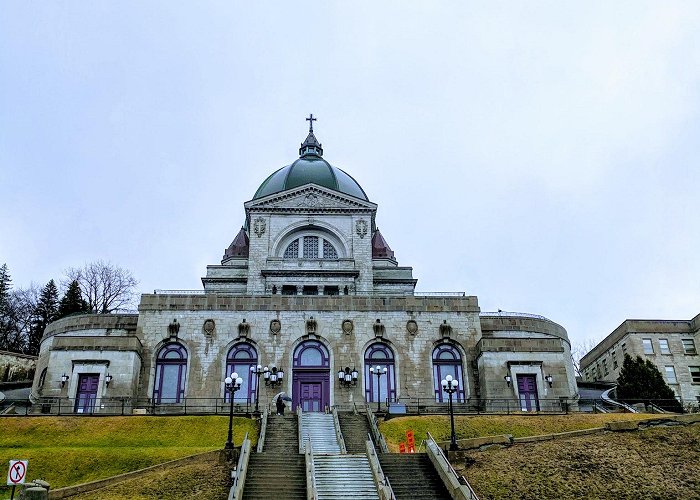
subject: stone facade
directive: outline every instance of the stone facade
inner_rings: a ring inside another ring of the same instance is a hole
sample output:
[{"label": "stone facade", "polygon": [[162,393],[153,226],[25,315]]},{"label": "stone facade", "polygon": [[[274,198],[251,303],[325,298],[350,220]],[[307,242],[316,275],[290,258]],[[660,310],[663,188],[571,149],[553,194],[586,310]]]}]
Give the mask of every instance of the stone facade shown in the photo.
[{"label": "stone facade", "polygon": [[581,359],[581,372],[584,380],[614,382],[619,377],[625,353],[634,357],[640,356],[653,362],[665,377],[668,384],[683,403],[700,404],[700,314],[689,320],[626,320],[586,355]]},{"label": "stone facade", "polygon": [[[300,159],[270,176],[245,207],[245,223],[218,264],[207,267],[202,292],[168,292],[142,295],[138,315],[92,315],[62,319],[48,327],[43,340],[33,392],[34,398],[68,398],[77,410],[99,412],[111,402],[128,399],[130,406],[180,404],[185,398],[223,399],[226,395],[224,380],[234,366],[262,365],[284,370],[287,375],[275,388],[261,383],[256,397],[265,406],[277,392],[286,391],[296,404],[318,410],[331,405],[420,398],[426,402],[444,401],[439,379],[453,373],[460,383],[459,401],[507,400],[517,409],[527,382],[530,397],[543,406],[562,399],[576,399],[576,388],[566,330],[541,316],[511,314],[481,314],[476,296],[450,292],[437,296],[416,296],[412,267],[401,266],[376,226],[377,205],[369,201],[360,186],[349,175],[322,160],[320,146],[311,132],[300,150]],[[336,373],[347,368],[358,371],[355,383],[341,384]],[[235,399],[252,398],[253,376],[242,372],[245,388]],[[370,365],[388,367],[383,379],[370,374]],[[510,386],[504,379],[505,373],[513,377]],[[255,355],[244,362],[235,357]],[[86,397],[92,402],[89,408],[82,402]]]}]

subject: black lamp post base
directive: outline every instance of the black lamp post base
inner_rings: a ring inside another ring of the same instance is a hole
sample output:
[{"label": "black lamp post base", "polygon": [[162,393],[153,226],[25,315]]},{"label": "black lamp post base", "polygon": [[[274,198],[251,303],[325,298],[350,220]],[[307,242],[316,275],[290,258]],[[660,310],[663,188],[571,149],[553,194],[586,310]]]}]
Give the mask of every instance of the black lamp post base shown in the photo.
[{"label": "black lamp post base", "polygon": [[449,450],[452,451],[456,451],[460,449],[457,443],[450,443]]}]

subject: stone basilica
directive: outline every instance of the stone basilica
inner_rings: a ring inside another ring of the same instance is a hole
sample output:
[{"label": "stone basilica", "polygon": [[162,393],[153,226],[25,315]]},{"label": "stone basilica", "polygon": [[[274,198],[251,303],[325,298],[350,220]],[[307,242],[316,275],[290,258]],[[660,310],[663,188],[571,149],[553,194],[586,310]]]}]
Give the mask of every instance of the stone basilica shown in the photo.
[{"label": "stone basilica", "polygon": [[[439,404],[447,401],[439,382],[449,374],[460,383],[455,401],[475,408],[532,411],[558,406],[563,399],[575,405],[577,391],[566,329],[542,316],[518,313],[480,313],[477,297],[461,293],[417,295],[411,267],[401,266],[376,225],[377,206],[350,175],[328,163],[314,134],[311,115],[309,132],[294,162],[270,174],[245,206],[245,223],[223,255],[220,264],[207,266],[202,291],[161,291],[142,295],[137,314],[76,315],[49,324],[42,341],[32,393],[35,404],[63,401],[63,410],[78,413],[105,413],[149,409],[205,408],[227,401],[224,378],[235,371],[244,380],[233,401],[241,407],[266,406],[274,395],[284,390],[303,411],[322,411],[330,406],[372,403]],[[262,376],[250,373],[260,365]],[[380,376],[370,369],[381,365]]]}]

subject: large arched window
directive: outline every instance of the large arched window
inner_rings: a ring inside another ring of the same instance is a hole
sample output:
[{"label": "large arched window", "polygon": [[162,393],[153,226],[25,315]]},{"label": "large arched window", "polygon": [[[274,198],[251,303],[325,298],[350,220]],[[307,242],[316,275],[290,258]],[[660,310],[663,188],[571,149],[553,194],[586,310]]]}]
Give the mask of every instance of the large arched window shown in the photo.
[{"label": "large arched window", "polygon": [[156,361],[156,375],[153,393],[153,398],[155,403],[179,403],[184,397],[187,362],[187,353],[185,348],[180,344],[174,343],[163,346],[158,353]]},{"label": "large arched window", "polygon": [[283,258],[288,259],[339,259],[339,254],[335,243],[331,241],[332,238],[324,233],[315,233],[313,234],[303,234],[299,235],[287,243],[283,254]]},{"label": "large arched window", "polygon": [[330,368],[330,361],[328,351],[324,345],[317,341],[305,341],[296,348],[294,355],[293,362],[293,368],[308,368],[313,369],[326,368]]},{"label": "large arched window", "polygon": [[[257,352],[251,344],[245,343],[240,343],[233,346],[228,352],[226,370],[225,376],[230,376],[235,371],[243,380],[241,387],[236,391],[234,402],[251,402],[255,401],[256,389],[255,384],[251,383],[251,375],[250,368],[257,365]],[[230,401],[230,393],[225,390],[225,401]]]},{"label": "large arched window", "polygon": [[[367,402],[379,402],[394,401],[396,397],[395,364],[393,351],[386,344],[376,343],[369,346],[365,353],[364,379],[365,387],[365,397]],[[387,372],[379,377],[369,371],[371,367],[386,367]]]},{"label": "large arched window", "polygon": [[462,361],[460,352],[455,346],[448,344],[442,344],[434,349],[433,354],[433,377],[435,396],[436,402],[448,402],[449,396],[442,390],[441,381],[449,375],[454,379],[458,381],[458,389],[453,396],[453,401],[463,402],[465,399],[465,387],[462,366]]}]

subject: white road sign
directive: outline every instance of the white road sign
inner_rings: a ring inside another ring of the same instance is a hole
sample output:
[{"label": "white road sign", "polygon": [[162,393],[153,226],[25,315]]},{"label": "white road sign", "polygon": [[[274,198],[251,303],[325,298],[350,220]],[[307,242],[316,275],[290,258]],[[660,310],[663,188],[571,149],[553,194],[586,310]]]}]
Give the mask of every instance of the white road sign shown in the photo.
[{"label": "white road sign", "polygon": [[23,484],[25,481],[28,463],[28,460],[10,460],[7,481],[7,485],[12,486],[19,484]]}]

